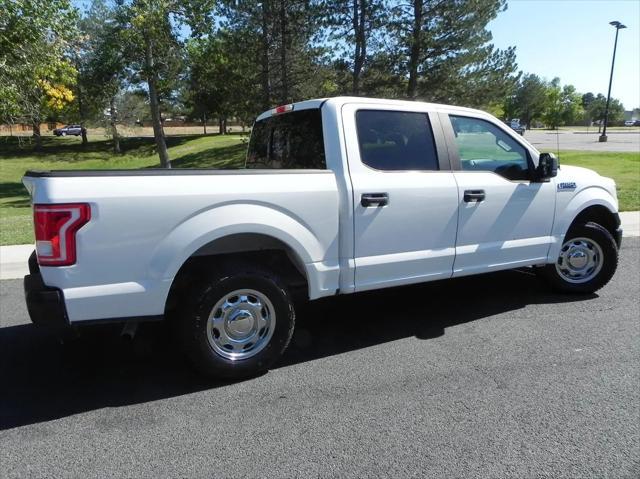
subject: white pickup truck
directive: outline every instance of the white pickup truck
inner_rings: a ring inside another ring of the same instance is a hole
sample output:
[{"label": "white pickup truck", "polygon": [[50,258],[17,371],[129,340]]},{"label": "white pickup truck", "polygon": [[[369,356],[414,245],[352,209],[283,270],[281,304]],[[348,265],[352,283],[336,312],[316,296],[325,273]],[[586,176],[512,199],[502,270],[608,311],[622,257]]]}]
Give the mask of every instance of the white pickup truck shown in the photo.
[{"label": "white pickup truck", "polygon": [[485,112],[465,108],[416,102],[342,97],[283,105],[258,116],[252,131],[244,170],[29,171],[23,180],[33,200],[36,246],[25,281],[26,302],[33,322],[74,326],[107,321],[137,322],[171,317],[183,349],[203,372],[211,376],[242,377],[266,370],[282,355],[294,331],[296,294],[311,299],[522,267],[535,267],[559,292],[594,292],[608,282],[616,270],[621,233],[615,182],[584,168],[561,166],[553,155],[541,153],[502,122]]}]

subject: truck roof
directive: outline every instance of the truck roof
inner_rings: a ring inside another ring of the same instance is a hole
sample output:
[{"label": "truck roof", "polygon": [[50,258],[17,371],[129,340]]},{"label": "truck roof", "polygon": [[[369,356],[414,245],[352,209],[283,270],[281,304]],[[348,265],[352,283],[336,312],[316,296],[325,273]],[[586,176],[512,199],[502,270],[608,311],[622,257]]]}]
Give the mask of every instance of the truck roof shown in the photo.
[{"label": "truck roof", "polygon": [[353,102],[375,105],[395,105],[399,107],[404,106],[410,106],[419,103],[430,106],[433,110],[442,110],[442,109],[479,114],[487,114],[480,110],[458,106],[432,103],[416,101],[388,99],[364,97],[341,96],[337,97],[314,99],[298,102],[273,108],[264,112],[257,117],[256,121],[259,121],[279,113],[283,113],[290,110],[278,111],[278,109],[289,106],[291,110],[296,111],[319,108],[325,103],[330,103],[338,107],[344,104]]}]

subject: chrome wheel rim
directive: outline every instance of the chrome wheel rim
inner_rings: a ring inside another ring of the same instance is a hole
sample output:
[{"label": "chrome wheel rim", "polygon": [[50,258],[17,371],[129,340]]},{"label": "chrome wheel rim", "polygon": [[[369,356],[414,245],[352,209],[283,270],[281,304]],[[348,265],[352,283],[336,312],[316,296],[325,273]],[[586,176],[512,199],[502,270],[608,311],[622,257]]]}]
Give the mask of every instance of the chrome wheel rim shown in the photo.
[{"label": "chrome wheel rim", "polygon": [[273,334],[276,322],[275,310],[270,300],[263,294],[258,291],[250,289],[239,289],[226,294],[215,305],[210,312],[207,324],[207,335],[209,343],[213,350],[222,357],[234,361],[247,359],[256,355],[268,344]]},{"label": "chrome wheel rim", "polygon": [[601,270],[603,261],[603,253],[601,247],[595,242],[588,238],[581,237],[571,239],[563,244],[556,266],[557,273],[566,281],[573,283],[582,283],[587,282],[594,278]]}]

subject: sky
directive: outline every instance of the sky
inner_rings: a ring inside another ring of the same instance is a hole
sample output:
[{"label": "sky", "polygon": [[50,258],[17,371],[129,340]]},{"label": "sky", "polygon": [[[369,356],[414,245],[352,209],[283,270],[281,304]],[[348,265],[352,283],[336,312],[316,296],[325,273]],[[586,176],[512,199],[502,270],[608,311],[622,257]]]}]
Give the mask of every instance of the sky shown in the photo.
[{"label": "sky", "polygon": [[640,106],[640,0],[508,0],[508,8],[487,26],[492,33],[494,45],[499,48],[515,46],[519,70],[536,74],[549,80],[559,76],[562,84],[573,84],[580,93],[589,92],[607,94],[616,29],[608,23],[617,20],[626,25],[619,33],[611,95],[621,101],[627,111]]}]

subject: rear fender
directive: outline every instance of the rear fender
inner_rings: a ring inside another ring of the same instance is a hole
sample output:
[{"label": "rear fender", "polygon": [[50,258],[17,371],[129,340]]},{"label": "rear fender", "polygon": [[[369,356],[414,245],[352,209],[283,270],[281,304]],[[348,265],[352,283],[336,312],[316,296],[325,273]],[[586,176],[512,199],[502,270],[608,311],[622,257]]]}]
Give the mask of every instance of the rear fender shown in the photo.
[{"label": "rear fender", "polygon": [[300,263],[304,265],[309,285],[309,296],[312,298],[327,295],[314,291],[327,281],[315,278],[318,265],[337,264],[337,241],[324,245],[308,226],[290,214],[262,204],[252,204],[242,203],[221,205],[199,213],[187,219],[168,234],[155,249],[149,267],[149,277],[168,284],[175,277],[183,264],[202,247],[214,241],[231,235],[251,233],[272,237],[287,245],[296,256]]}]

